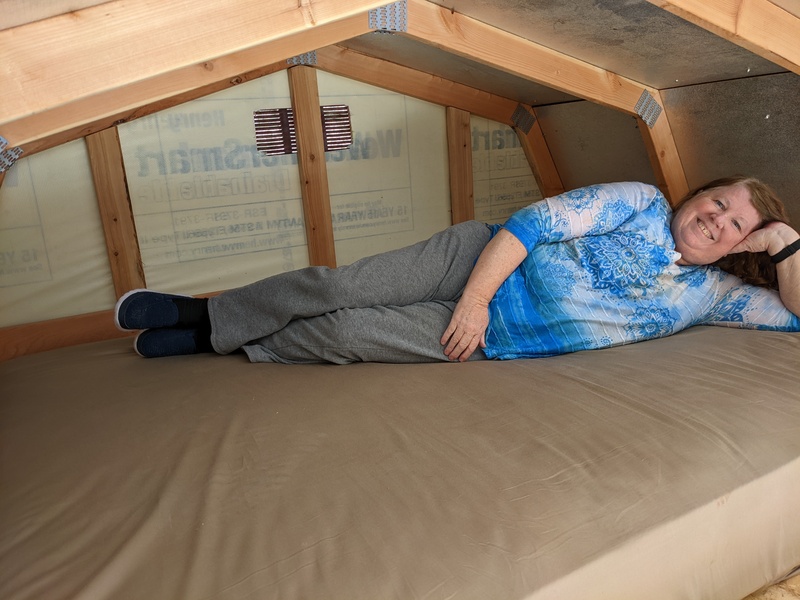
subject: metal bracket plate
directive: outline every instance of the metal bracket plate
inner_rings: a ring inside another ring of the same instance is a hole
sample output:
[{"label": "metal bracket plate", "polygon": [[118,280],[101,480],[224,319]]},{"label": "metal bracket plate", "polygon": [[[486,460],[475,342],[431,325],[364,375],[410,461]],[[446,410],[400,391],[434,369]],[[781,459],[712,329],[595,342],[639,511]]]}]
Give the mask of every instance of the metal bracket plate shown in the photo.
[{"label": "metal bracket plate", "polygon": [[654,125],[662,112],[662,108],[651,94],[646,90],[643,91],[639,99],[634,108],[635,111],[651,129]]},{"label": "metal bracket plate", "polygon": [[521,130],[527,135],[530,131],[536,120],[535,115],[531,113],[528,109],[521,104],[518,104],[511,118],[512,124],[516,127]]},{"label": "metal bracket plate", "polygon": [[309,52],[292,57],[287,60],[287,64],[292,65],[317,65],[317,54],[315,50]]},{"label": "metal bracket plate", "polygon": [[369,11],[369,27],[384,32],[407,32],[408,19],[407,4],[406,0],[391,3],[384,6],[373,9]]},{"label": "metal bracket plate", "polygon": [[19,147],[8,147],[8,142],[4,137],[0,136],[0,173],[4,173],[11,168],[23,153],[23,150]]}]

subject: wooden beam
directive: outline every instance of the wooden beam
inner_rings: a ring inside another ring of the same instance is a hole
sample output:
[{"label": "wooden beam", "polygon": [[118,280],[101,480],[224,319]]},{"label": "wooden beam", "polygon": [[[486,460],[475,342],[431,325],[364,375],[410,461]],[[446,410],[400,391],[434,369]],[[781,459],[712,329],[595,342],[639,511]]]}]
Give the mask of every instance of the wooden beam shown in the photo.
[{"label": "wooden beam", "polygon": [[0,329],[0,362],[19,356],[69,346],[115,338],[131,336],[135,333],[119,331],[114,324],[113,311],[101,311],[93,313],[27,324],[11,326]]},{"label": "wooden beam", "polygon": [[303,202],[304,218],[310,263],[316,265],[335,267],[336,261],[328,182],[318,88],[315,69],[304,66],[289,68],[289,83],[296,126],[298,153],[298,162]]},{"label": "wooden beam", "polygon": [[469,112],[453,107],[446,107],[446,124],[448,148],[449,173],[451,208],[451,219],[453,224],[475,219],[474,202],[474,188],[472,158],[471,117]]},{"label": "wooden beam", "polygon": [[769,0],[647,0],[653,4],[699,26],[791,71],[800,74],[800,18],[798,9],[792,12]]},{"label": "wooden beam", "polygon": [[[636,106],[645,90],[660,101],[659,91],[520,37],[516,36],[424,0],[408,0],[408,30],[406,35],[453,53],[513,74],[631,115],[636,115]],[[665,195],[672,196],[685,185],[685,176],[666,118],[662,115],[653,129],[648,131],[650,155],[654,171],[662,175]]]},{"label": "wooden beam", "polygon": [[452,106],[482,117],[510,125],[512,115],[517,106],[517,102],[491,93],[451,81],[447,79],[359,53],[349,49],[337,46],[320,48],[317,52],[317,67],[328,72],[443,106]]},{"label": "wooden beam", "polygon": [[[335,46],[320,49],[317,53],[318,60],[317,67],[335,74],[397,92],[429,102],[458,109],[513,127],[513,116],[519,105],[516,101],[454,82],[441,77],[429,74],[362,54],[342,47]],[[542,193],[552,195],[565,191],[537,120],[528,134],[524,134],[523,146]]]},{"label": "wooden beam", "polygon": [[5,29],[55,16],[64,12],[77,10],[102,3],[107,0],[71,0],[67,3],[50,1],[12,0],[0,0],[0,29]]},{"label": "wooden beam", "polygon": [[116,295],[120,297],[129,290],[146,287],[140,252],[127,184],[124,166],[117,128],[113,127],[86,137],[86,142],[106,243]]},{"label": "wooden beam", "polygon": [[[639,129],[643,139],[658,186],[669,202],[674,204],[686,195],[689,190],[688,182],[685,173],[670,126],[668,114],[665,107],[662,113],[655,122],[653,127],[649,127],[641,118],[637,119]],[[653,98],[660,106],[664,106],[660,92],[653,92]]]},{"label": "wooden beam", "polygon": [[235,78],[240,74],[370,31],[367,10],[386,4],[384,0],[280,0],[140,0],[136,2],[114,1],[0,32],[0,135],[26,150],[36,140],[83,128],[112,115],[131,112],[144,105],[207,85]]},{"label": "wooden beam", "polygon": [[513,126],[532,171],[540,191],[544,197],[550,197],[564,192],[565,188],[556,167],[534,109],[529,106],[520,105],[520,109],[528,112],[533,120],[529,130],[525,131],[517,126]]},{"label": "wooden beam", "polygon": [[[286,60],[268,65],[216,82],[205,84],[207,70],[193,66],[182,69],[169,75],[131,84],[123,90],[114,90],[98,95],[92,103],[80,102],[54,107],[43,114],[8,125],[9,132],[21,131],[29,141],[22,146],[25,156],[128,122],[287,68]],[[211,71],[224,72],[234,72],[242,62],[228,57],[207,63],[215,65]]]},{"label": "wooden beam", "polygon": [[425,0],[408,0],[408,31],[404,34],[423,42],[486,65],[585,99],[631,114],[635,114],[635,107],[644,88],[641,84],[611,72],[571,57],[526,39],[503,31]]}]

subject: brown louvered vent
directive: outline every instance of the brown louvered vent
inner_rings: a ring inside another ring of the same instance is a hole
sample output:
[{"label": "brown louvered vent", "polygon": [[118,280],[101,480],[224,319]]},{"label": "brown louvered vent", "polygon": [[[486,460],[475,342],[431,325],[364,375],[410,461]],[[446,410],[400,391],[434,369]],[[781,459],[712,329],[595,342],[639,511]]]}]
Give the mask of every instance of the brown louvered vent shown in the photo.
[{"label": "brown louvered vent", "polygon": [[[294,115],[292,108],[281,108],[277,109],[264,109],[253,111],[257,150],[267,155],[293,154],[297,152],[296,132]],[[352,128],[349,107],[345,105],[327,105],[321,107],[321,112],[324,146],[325,151],[341,150],[349,147],[352,143]]]}]

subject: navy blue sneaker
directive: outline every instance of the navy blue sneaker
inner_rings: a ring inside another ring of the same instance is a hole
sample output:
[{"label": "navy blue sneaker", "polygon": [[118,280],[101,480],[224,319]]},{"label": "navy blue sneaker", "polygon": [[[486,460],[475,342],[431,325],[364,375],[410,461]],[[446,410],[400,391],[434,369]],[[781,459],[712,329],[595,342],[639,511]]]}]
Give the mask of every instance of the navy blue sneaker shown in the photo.
[{"label": "navy blue sneaker", "polygon": [[197,354],[203,352],[214,352],[207,335],[195,329],[179,328],[160,328],[158,329],[147,329],[141,332],[134,341],[134,349],[141,356],[147,358],[157,358],[171,356]]},{"label": "navy blue sneaker", "polygon": [[115,323],[120,330],[133,330],[166,327],[190,327],[203,324],[207,316],[207,299],[201,299],[185,296],[162,293],[144,289],[137,289],[124,294],[117,303],[115,309]]}]

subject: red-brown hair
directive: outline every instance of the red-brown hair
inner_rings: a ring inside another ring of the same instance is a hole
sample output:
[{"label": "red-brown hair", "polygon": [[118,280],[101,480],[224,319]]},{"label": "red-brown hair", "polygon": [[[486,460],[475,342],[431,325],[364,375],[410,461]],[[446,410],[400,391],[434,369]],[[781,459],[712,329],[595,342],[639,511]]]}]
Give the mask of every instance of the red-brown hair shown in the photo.
[{"label": "red-brown hair", "polygon": [[[761,217],[761,221],[756,229],[760,228],[770,222],[777,221],[789,224],[789,217],[785,206],[771,187],[755,178],[746,176],[737,175],[712,181],[701,187],[691,191],[675,205],[675,212],[687,201],[702,192],[717,188],[732,186],[743,186],[748,190],[751,202]],[[741,278],[745,282],[756,285],[777,289],[777,275],[775,266],[765,252],[757,253],[742,252],[727,255],[712,264],[722,269]]]}]

